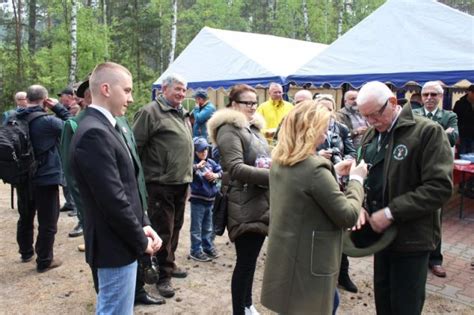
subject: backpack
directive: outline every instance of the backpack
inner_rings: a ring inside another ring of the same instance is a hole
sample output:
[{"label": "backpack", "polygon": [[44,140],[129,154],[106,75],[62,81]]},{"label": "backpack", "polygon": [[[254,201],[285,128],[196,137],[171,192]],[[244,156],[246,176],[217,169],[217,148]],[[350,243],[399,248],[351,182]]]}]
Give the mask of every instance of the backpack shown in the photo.
[{"label": "backpack", "polygon": [[44,112],[31,112],[23,118],[18,118],[16,112],[9,116],[6,122],[0,126],[0,178],[6,183],[14,185],[21,184],[29,181],[36,172],[37,164],[35,159],[34,152],[30,137],[29,125],[34,119],[48,114]]}]

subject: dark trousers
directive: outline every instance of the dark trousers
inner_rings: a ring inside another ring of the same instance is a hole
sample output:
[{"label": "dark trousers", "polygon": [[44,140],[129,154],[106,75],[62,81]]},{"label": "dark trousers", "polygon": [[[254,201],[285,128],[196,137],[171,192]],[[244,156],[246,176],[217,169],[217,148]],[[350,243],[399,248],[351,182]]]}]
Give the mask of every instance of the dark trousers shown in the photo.
[{"label": "dark trousers", "polygon": [[265,239],[265,235],[254,233],[246,233],[236,238],[235,243],[237,261],[233,272],[231,288],[232,294],[232,299],[233,315],[242,315],[245,313],[244,309],[252,304],[252,290],[254,274],[256,268],[256,264],[258,256]]},{"label": "dark trousers", "polygon": [[147,183],[148,201],[148,215],[154,230],[156,231],[163,241],[161,249],[156,254],[160,270],[160,281],[171,279],[171,273],[176,266],[174,262],[175,260],[175,252],[178,246],[179,234],[184,222],[184,213],[187,194],[188,184],[176,185],[161,185],[153,183]]},{"label": "dark trousers", "polygon": [[376,310],[378,315],[396,315],[400,314],[407,315],[417,315],[422,313],[425,297],[425,289],[427,276],[429,252],[397,253],[384,250],[374,255],[374,286]]},{"label": "dark trousers", "polygon": [[348,275],[349,269],[349,263],[348,256],[344,254],[342,254],[341,261],[339,277],[341,277],[341,275]]},{"label": "dark trousers", "polygon": [[441,252],[442,234],[442,229],[443,209],[445,208],[441,208],[440,229],[441,233],[440,237],[440,241],[437,246],[429,255],[429,267],[431,267],[435,265],[442,265],[443,260],[443,256]]},{"label": "dark trousers", "polygon": [[58,185],[49,185],[47,186],[34,186],[31,188],[33,191],[32,200],[28,195],[31,189],[26,186],[17,187],[19,196],[18,198],[20,217],[17,226],[17,239],[22,257],[27,257],[33,254],[34,218],[37,211],[38,219],[38,233],[35,247],[35,251],[37,255],[36,261],[39,268],[44,268],[50,265],[53,258],[53,248],[59,215],[59,192]]}]

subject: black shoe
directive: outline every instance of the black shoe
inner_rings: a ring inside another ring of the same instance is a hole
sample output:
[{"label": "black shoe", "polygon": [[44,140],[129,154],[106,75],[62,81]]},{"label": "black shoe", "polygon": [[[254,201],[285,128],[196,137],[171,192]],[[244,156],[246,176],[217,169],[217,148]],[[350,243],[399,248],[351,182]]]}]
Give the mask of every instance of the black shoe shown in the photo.
[{"label": "black shoe", "polygon": [[71,210],[68,212],[68,216],[71,217],[77,216],[77,211],[78,210],[75,209]]},{"label": "black shoe", "polygon": [[67,205],[65,205],[61,207],[59,211],[62,212],[66,212],[74,210],[65,206]]},{"label": "black shoe", "polygon": [[210,249],[212,250],[208,250],[204,249],[204,253],[212,259],[215,259],[219,257],[220,256],[216,249],[214,248]]},{"label": "black shoe", "polygon": [[54,268],[56,268],[62,265],[62,261],[57,259],[53,259],[50,264],[46,267],[41,267],[37,266],[37,272],[42,273],[50,270]]},{"label": "black shoe", "polygon": [[32,260],[34,255],[32,253],[31,255],[25,256],[22,255],[21,260],[22,263],[26,263],[31,261]]},{"label": "black shoe", "polygon": [[78,223],[68,235],[72,238],[74,237],[78,237],[83,235],[83,230],[82,226]]},{"label": "black shoe", "polygon": [[161,305],[166,303],[166,301],[163,297],[157,296],[159,297],[155,297],[150,295],[145,291],[138,293],[135,297],[134,304],[137,305],[141,304],[146,305]]},{"label": "black shoe", "polygon": [[349,276],[350,275],[340,275],[338,281],[339,286],[343,289],[349,292],[356,293],[358,292],[358,288],[357,287],[352,281]]},{"label": "black shoe", "polygon": [[166,298],[170,298],[174,296],[175,294],[175,292],[171,284],[169,279],[165,280],[156,284],[157,289],[160,294],[161,295]]},{"label": "black shoe", "polygon": [[177,278],[186,278],[187,276],[187,272],[178,267],[175,267],[172,272],[171,275],[172,277]]}]

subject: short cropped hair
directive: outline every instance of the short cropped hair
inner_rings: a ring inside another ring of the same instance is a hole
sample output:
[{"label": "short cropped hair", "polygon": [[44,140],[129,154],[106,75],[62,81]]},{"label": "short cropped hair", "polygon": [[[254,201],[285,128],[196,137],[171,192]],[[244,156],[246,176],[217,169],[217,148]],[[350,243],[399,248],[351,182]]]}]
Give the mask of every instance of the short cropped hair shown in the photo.
[{"label": "short cropped hair", "polygon": [[48,97],[48,92],[46,88],[41,85],[32,85],[27,89],[26,94],[26,96],[29,102],[33,103],[38,101],[42,101]]},{"label": "short cropped hair", "polygon": [[431,87],[435,89],[439,95],[444,93],[444,91],[441,85],[438,81],[429,81],[425,83],[422,88],[422,92],[427,88]]}]

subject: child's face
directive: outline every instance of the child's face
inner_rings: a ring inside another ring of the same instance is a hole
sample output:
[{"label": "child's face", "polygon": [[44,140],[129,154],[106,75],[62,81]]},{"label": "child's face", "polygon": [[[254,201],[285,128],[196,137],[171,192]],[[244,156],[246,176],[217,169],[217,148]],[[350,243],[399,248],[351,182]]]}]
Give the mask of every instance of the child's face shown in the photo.
[{"label": "child's face", "polygon": [[207,158],[208,153],[208,149],[206,149],[204,150],[199,152],[198,150],[196,153],[197,157],[201,160],[203,160]]}]

